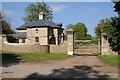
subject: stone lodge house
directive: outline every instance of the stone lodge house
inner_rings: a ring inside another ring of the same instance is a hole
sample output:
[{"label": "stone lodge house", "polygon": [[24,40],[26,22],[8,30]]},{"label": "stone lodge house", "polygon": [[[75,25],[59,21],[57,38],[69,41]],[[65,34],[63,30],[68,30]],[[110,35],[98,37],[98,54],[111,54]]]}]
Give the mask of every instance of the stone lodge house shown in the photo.
[{"label": "stone lodge house", "polygon": [[57,24],[50,20],[44,20],[44,14],[42,11],[39,15],[39,19],[38,21],[34,21],[26,23],[21,26],[15,29],[17,29],[17,34],[16,32],[15,36],[19,41],[20,44],[37,45],[47,45],[51,44],[58,45],[63,42],[63,31],[64,29],[62,27],[62,23]]}]

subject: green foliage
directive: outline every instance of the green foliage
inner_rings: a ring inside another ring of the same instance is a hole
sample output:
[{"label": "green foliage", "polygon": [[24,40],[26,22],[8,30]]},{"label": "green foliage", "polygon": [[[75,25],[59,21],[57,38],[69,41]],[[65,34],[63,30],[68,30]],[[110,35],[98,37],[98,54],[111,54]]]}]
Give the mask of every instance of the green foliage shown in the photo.
[{"label": "green foliage", "polygon": [[114,1],[115,5],[114,6],[115,10],[114,11],[118,13],[120,19],[120,1],[118,0],[115,2]]},{"label": "green foliage", "polygon": [[[105,33],[106,35],[107,40],[108,38],[108,42],[109,42],[111,47],[113,51],[120,51],[119,48],[120,50],[120,18],[114,17],[109,18],[111,19],[107,19],[103,20],[103,18],[95,29],[96,37],[96,39],[99,39],[101,34],[102,33]],[[100,31],[102,30],[102,32]]]},{"label": "green foliage", "polygon": [[87,26],[86,28],[85,24],[81,23],[78,23],[76,24],[72,27],[75,32],[75,36],[77,40],[82,40],[91,39],[91,37],[88,33],[87,35]]},{"label": "green foliage", "polygon": [[75,46],[79,45],[82,46],[94,46],[98,44],[98,42],[96,41],[89,41],[91,42],[87,41],[89,42],[83,41],[77,41],[76,43],[75,41]]},{"label": "green foliage", "polygon": [[[95,26],[95,34],[96,34],[95,38],[96,40],[100,39],[101,33],[101,30],[105,30],[104,29],[104,27],[109,23],[109,19],[107,17],[106,19],[102,19],[98,25],[97,26],[96,28]],[[102,31],[103,32],[105,31]]]},{"label": "green foliage", "polygon": [[13,34],[14,32],[11,28],[9,23],[8,22],[4,20],[2,26],[2,34]]},{"label": "green foliage", "polygon": [[105,32],[107,37],[110,44],[110,45],[114,51],[120,51],[120,25],[118,25],[120,22],[120,18],[114,17],[113,16],[110,20],[110,23],[104,27],[104,32]]},{"label": "green foliage", "polygon": [[1,22],[0,29],[2,32],[2,34],[11,34],[15,32],[11,29],[11,27],[9,23],[2,14],[1,10],[0,12],[0,20]]},{"label": "green foliage", "polygon": [[3,17],[2,12],[0,10],[0,21]]},{"label": "green foliage", "polygon": [[16,42],[16,38],[12,35],[7,35],[7,41],[11,43],[12,43]]},{"label": "green foliage", "polygon": [[86,34],[86,38],[84,39],[89,40],[93,39],[91,38],[93,37],[89,34]]},{"label": "green foliage", "polygon": [[9,23],[2,14],[2,12],[0,12],[0,22],[1,20],[0,27],[0,34],[4,34],[7,35],[7,41],[12,43],[15,42],[16,39],[11,35],[8,34],[13,34],[14,32],[11,28],[10,24]]},{"label": "green foliage", "polygon": [[50,7],[46,4],[43,2],[38,2],[35,4],[29,4],[25,10],[26,14],[27,15],[23,18],[25,22],[34,21],[40,20],[39,19],[39,14],[41,11],[44,12],[45,16],[44,17],[45,20],[52,20],[52,11]]},{"label": "green foliage", "polygon": [[115,6],[114,6],[116,13],[117,11],[119,15],[118,19],[117,17],[112,17],[109,19],[101,20],[101,21],[97,26],[95,29],[96,37],[98,39],[99,39],[101,34],[101,29],[103,34],[104,32],[106,35],[106,37],[108,41],[109,42],[111,47],[113,51],[118,51],[118,54],[120,54],[120,9],[119,4],[120,6],[120,0],[119,2],[115,2]]},{"label": "green foliage", "polygon": [[[114,55],[99,55],[98,58],[106,62],[109,62],[114,64],[118,64],[119,61],[118,60],[120,57],[120,56]],[[119,62],[119,64],[120,64],[120,63]]]}]

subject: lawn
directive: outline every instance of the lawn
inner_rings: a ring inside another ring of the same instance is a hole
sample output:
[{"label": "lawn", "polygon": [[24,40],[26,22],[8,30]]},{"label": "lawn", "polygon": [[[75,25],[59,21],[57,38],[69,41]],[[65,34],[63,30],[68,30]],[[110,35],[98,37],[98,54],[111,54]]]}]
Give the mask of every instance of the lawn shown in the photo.
[{"label": "lawn", "polygon": [[7,52],[3,52],[2,55],[2,60],[5,62],[11,62],[16,60],[20,60],[33,61],[37,61],[46,60],[50,60],[63,59],[64,59],[69,57],[71,57],[66,54],[60,54],[46,53],[13,53]]},{"label": "lawn", "polygon": [[106,62],[113,63],[111,64],[116,64],[120,63],[119,61],[120,55],[119,57],[116,55],[99,55],[98,58]]}]

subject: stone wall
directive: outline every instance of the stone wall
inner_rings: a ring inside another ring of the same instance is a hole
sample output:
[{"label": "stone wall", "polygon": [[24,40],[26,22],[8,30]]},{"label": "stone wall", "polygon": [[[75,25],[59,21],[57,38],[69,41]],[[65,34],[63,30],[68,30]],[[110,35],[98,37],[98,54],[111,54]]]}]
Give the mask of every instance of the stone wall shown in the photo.
[{"label": "stone wall", "polygon": [[67,41],[64,41],[64,43],[59,45],[50,45],[50,53],[66,53],[67,55]]},{"label": "stone wall", "polygon": [[[10,52],[14,52],[27,53],[32,53],[36,52],[39,53],[37,52],[42,53],[48,53],[49,51],[49,46],[45,45],[40,46],[42,45],[33,45],[35,46],[27,45],[22,44],[24,45],[13,45],[13,43],[10,44],[6,44],[2,45],[2,51]],[[11,46],[11,44],[12,44],[12,45]]]},{"label": "stone wall", "polygon": [[112,50],[109,43],[108,42],[108,41],[105,37],[105,33],[102,33],[101,38],[101,55],[117,55],[117,52],[112,51]]},{"label": "stone wall", "polygon": [[33,52],[40,53],[67,53],[67,42],[66,40],[63,44],[57,45],[28,45],[25,43],[20,44],[18,43],[8,43],[6,40],[6,36],[4,35],[3,37],[1,34],[0,39],[0,51],[11,52],[26,53],[35,53]]},{"label": "stone wall", "polygon": [[[35,53],[33,52],[39,53],[37,52],[42,53],[49,53],[49,46],[47,45],[33,45],[35,46],[31,45],[23,44],[13,43],[9,43],[6,41],[6,37],[4,37],[6,36],[2,37],[2,49],[0,49],[0,50],[8,52],[14,52],[27,53]],[[1,40],[1,36],[0,38]],[[0,44],[0,46],[1,46],[1,45]]]}]

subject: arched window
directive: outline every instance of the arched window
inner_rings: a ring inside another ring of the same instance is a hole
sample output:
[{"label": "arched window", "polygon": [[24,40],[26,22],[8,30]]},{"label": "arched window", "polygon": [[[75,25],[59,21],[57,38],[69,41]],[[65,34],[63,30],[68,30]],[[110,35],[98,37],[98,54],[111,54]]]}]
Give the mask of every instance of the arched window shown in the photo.
[{"label": "arched window", "polygon": [[38,33],[38,29],[36,29],[36,33]]}]

